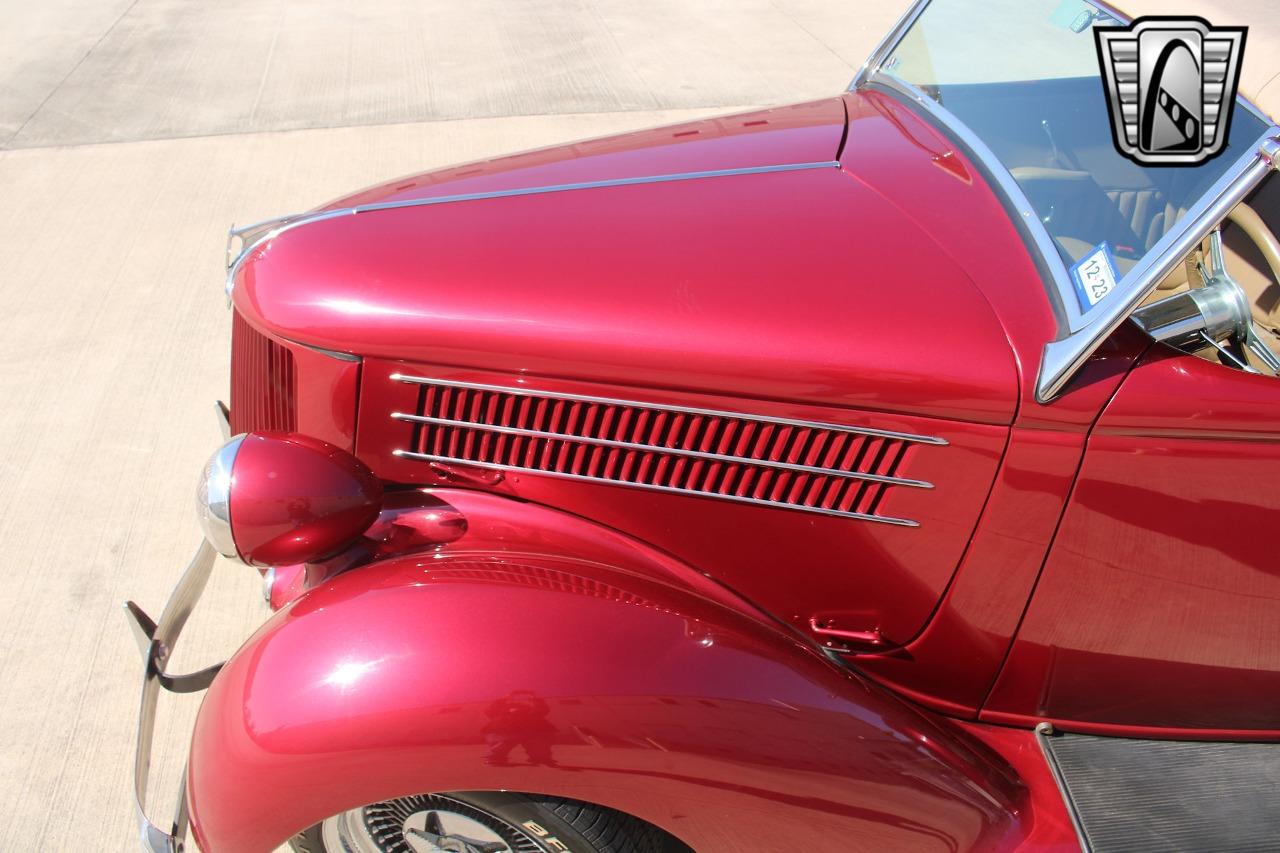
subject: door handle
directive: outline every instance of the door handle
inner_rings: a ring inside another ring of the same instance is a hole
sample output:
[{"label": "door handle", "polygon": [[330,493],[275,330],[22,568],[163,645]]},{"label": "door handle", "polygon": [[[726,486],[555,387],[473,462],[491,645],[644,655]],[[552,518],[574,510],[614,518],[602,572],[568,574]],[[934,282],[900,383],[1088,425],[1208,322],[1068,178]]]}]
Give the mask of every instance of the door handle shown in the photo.
[{"label": "door handle", "polygon": [[874,649],[884,647],[887,643],[879,627],[865,628],[859,628],[842,627],[834,617],[812,616],[809,621],[810,630],[821,638],[836,640],[849,644]]}]

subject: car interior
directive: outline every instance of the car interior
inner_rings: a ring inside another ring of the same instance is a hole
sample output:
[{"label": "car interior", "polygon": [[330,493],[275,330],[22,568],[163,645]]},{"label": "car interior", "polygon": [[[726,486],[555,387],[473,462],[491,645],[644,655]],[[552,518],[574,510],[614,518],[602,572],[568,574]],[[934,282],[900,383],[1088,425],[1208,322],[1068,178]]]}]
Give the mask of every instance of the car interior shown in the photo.
[{"label": "car interior", "polygon": [[[1035,81],[965,84],[925,87],[945,108],[961,117],[1010,170],[1053,239],[1066,265],[1071,266],[1105,240],[1110,246],[1121,277],[1173,227],[1222,173],[1221,168],[1140,166],[1118,153],[1114,144],[1102,88],[1096,76]],[[1280,244],[1275,235],[1280,228],[1280,183],[1273,174],[1221,224],[1221,259],[1226,272],[1247,294],[1257,337],[1274,352],[1280,353]],[[1205,285],[1212,272],[1209,268],[1210,238],[1152,291],[1143,306]],[[1249,110],[1234,109],[1228,144],[1221,155],[1223,165],[1234,160],[1259,138],[1267,125]],[[1224,353],[1220,346],[1181,347],[1235,367],[1276,373],[1252,352]]]}]

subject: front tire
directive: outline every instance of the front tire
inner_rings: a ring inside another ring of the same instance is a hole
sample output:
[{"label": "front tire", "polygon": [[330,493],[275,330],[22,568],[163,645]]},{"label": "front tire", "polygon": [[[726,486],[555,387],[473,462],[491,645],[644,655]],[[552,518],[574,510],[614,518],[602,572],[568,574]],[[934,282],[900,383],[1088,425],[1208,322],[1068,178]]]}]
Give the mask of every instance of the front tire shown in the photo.
[{"label": "front tire", "polygon": [[612,809],[566,799],[502,792],[470,792],[439,795],[420,795],[390,800],[338,814],[292,838],[291,845],[299,853],[518,853],[673,853],[689,849],[656,827]]}]

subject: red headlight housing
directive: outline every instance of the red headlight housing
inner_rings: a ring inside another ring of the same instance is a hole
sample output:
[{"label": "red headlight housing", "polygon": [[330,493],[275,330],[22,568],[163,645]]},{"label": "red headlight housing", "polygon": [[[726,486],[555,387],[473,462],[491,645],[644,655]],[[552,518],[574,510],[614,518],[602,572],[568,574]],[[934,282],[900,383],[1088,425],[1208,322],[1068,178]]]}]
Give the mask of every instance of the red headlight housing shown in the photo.
[{"label": "red headlight housing", "polygon": [[197,491],[197,507],[207,539],[223,554],[260,567],[312,562],[332,556],[355,542],[377,518],[382,504],[382,484],[369,468],[352,454],[320,440],[299,434],[282,432],[254,432],[236,436],[214,454],[202,474]]}]

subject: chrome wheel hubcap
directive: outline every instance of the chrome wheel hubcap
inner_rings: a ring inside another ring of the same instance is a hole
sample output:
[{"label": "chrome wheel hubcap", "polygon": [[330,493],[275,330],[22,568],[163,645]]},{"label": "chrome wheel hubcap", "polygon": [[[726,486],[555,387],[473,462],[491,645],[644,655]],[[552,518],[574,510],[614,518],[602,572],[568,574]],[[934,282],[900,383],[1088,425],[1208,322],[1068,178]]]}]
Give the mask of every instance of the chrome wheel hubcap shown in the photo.
[{"label": "chrome wheel hubcap", "polygon": [[344,812],[328,819],[321,825],[321,834],[327,853],[541,853],[542,848],[520,829],[476,808],[448,797],[431,795],[400,798]]}]

